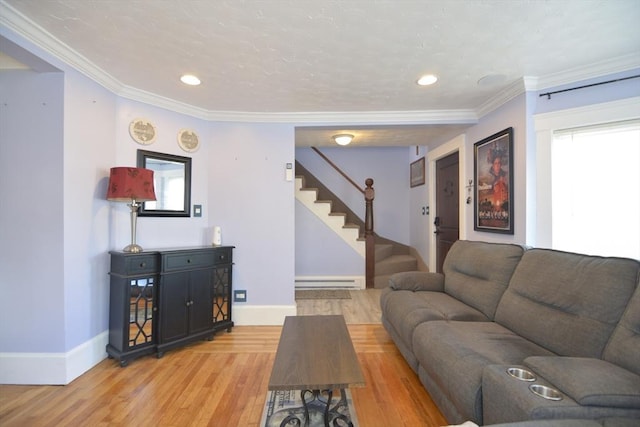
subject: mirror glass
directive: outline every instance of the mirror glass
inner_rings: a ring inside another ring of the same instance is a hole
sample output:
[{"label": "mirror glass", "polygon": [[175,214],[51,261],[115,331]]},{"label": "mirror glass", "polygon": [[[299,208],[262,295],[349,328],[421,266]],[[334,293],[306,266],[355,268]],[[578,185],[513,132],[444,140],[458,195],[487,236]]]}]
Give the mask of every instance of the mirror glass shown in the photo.
[{"label": "mirror glass", "polygon": [[191,171],[191,158],[142,150],[138,150],[137,157],[137,166],[153,170],[156,201],[145,201],[140,208],[139,216],[166,216],[189,217],[190,213]]}]

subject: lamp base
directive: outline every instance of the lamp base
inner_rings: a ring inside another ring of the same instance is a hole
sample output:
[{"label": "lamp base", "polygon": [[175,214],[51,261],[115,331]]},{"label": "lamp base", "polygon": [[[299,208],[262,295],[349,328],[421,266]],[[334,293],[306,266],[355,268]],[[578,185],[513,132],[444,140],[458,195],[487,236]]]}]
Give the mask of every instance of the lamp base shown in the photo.
[{"label": "lamp base", "polygon": [[142,247],[134,243],[134,244],[127,245],[123,250],[123,252],[134,253],[138,253],[143,252],[143,251]]}]

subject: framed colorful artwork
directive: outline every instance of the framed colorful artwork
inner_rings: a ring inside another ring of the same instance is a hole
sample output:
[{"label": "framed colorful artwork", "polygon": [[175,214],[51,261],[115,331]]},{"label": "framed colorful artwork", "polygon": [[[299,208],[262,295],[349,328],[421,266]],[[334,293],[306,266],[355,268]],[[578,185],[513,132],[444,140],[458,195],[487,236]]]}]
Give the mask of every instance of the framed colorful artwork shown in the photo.
[{"label": "framed colorful artwork", "polygon": [[497,233],[514,234],[513,209],[513,128],[510,127],[474,144],[475,203],[474,208],[474,230]]}]

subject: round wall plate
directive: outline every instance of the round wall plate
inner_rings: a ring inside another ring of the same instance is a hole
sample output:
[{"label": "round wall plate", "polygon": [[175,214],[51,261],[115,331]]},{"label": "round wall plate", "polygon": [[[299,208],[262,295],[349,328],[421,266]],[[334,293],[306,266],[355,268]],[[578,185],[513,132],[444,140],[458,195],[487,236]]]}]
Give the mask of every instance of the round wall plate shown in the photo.
[{"label": "round wall plate", "polygon": [[200,144],[198,135],[194,131],[187,129],[183,129],[178,132],[177,141],[178,139],[178,144],[184,151],[189,152],[194,152],[198,150]]},{"label": "round wall plate", "polygon": [[129,126],[129,131],[130,135],[134,141],[140,144],[144,145],[148,145],[153,143],[157,135],[156,129],[154,125],[147,120],[138,118],[132,121]]}]

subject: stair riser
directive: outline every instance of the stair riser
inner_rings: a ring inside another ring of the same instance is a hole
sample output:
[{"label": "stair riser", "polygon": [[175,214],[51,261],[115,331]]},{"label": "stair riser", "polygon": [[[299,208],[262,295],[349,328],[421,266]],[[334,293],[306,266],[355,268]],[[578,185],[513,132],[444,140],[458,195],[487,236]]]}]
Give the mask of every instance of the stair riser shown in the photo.
[{"label": "stair riser", "polygon": [[375,269],[376,276],[381,275],[388,275],[393,274],[398,272],[409,271],[413,271],[417,270],[417,262],[414,258],[414,260],[398,261],[400,262],[388,263],[376,264]]}]

